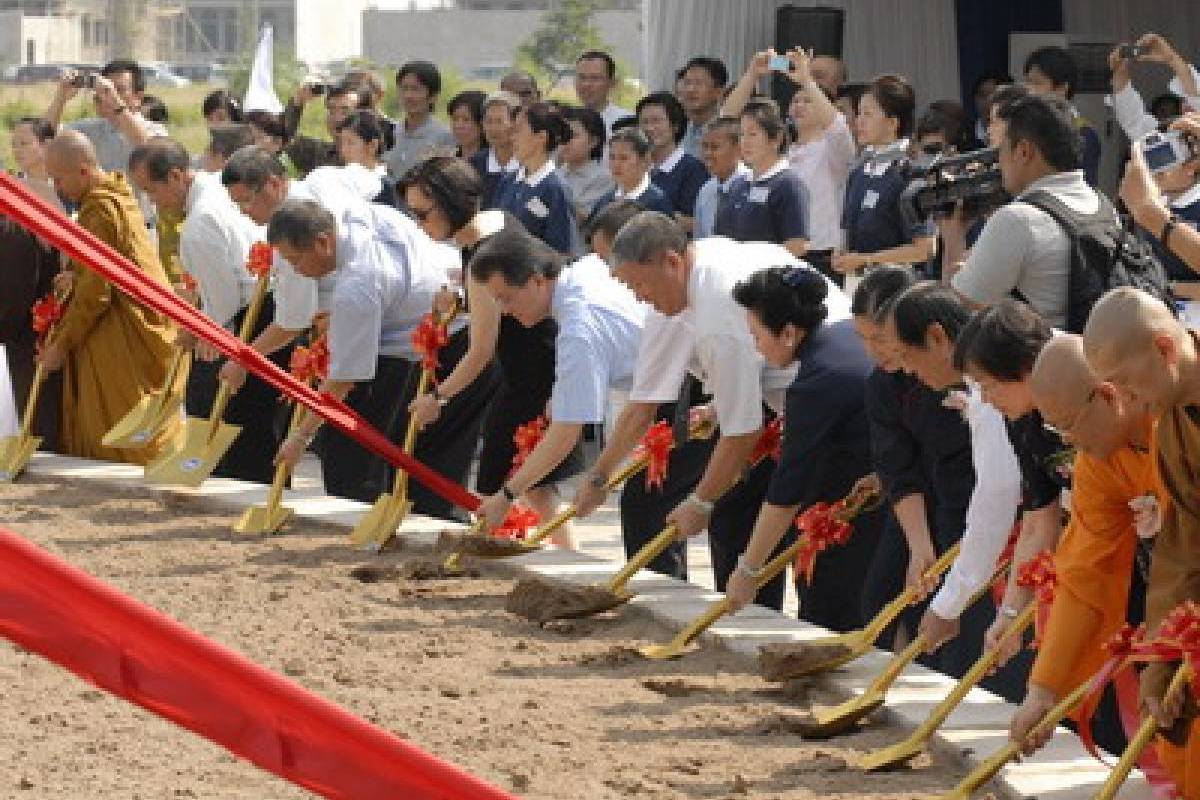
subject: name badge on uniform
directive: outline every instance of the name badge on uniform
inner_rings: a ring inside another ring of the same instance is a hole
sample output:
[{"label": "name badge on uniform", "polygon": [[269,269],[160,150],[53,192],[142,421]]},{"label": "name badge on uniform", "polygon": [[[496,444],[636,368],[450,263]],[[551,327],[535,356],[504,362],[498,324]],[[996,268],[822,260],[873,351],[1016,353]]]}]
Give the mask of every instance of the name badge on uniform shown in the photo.
[{"label": "name badge on uniform", "polygon": [[861,207],[865,209],[874,209],[878,202],[880,195],[878,191],[871,189],[873,190],[867,190],[864,194]]},{"label": "name badge on uniform", "polygon": [[536,217],[540,219],[547,217],[549,213],[549,210],[539,197],[534,196],[528,200],[525,207]]},{"label": "name badge on uniform", "polygon": [[748,202],[752,203],[761,204],[767,202],[769,194],[769,187],[763,186],[757,186],[750,189],[747,195]]}]

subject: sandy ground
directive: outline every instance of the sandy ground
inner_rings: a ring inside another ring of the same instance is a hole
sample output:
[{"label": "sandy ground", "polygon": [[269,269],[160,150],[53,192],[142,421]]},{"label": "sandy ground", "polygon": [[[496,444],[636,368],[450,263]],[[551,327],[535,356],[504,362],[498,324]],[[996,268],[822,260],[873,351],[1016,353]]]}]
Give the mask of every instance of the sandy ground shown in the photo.
[{"label": "sandy ground", "polygon": [[[855,754],[900,739],[902,732],[875,726],[834,742],[806,743],[793,731],[808,702],[830,700],[799,681],[781,689],[764,683],[746,660],[712,647],[673,663],[646,662],[627,655],[633,645],[668,639],[668,632],[632,607],[602,618],[538,627],[502,611],[513,578],[502,565],[486,565],[477,579],[417,581],[396,577],[406,563],[429,554],[402,551],[372,558],[347,548],[342,531],[293,524],[283,537],[237,537],[229,530],[234,515],[207,512],[191,498],[54,482],[27,475],[18,485],[0,487],[0,522],[82,568],[198,630],[432,752],[524,797],[563,800],[726,798],[792,799],[818,797],[910,798],[930,795],[951,787],[960,768],[925,756],[907,770],[866,777],[847,763]],[[0,642],[0,798],[295,798],[312,796],[231,756],[212,744],[98,690],[34,656]],[[364,583],[350,574],[365,563],[384,568],[382,580]]]}]

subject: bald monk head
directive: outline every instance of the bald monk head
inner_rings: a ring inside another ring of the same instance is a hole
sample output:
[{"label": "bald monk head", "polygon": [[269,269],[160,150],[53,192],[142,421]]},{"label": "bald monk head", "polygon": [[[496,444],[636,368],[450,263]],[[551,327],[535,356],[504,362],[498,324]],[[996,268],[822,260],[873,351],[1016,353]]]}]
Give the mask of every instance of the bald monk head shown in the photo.
[{"label": "bald monk head", "polygon": [[96,152],[90,140],[81,133],[71,130],[62,130],[47,146],[45,159],[47,172],[53,180],[60,195],[74,202],[78,202],[98,183],[106,176],[99,166]]},{"label": "bald monk head", "polygon": [[1145,404],[1136,404],[1126,400],[1112,383],[1101,381],[1092,370],[1085,357],[1083,337],[1073,334],[1063,334],[1054,337],[1044,345],[1035,362],[1030,379],[1033,400],[1046,423],[1054,427],[1077,448],[1098,459],[1105,459],[1120,447],[1138,442],[1139,424],[1145,425]]},{"label": "bald monk head", "polygon": [[1088,361],[1099,378],[1113,383],[1130,397],[1142,400],[1161,411],[1183,403],[1197,403],[1197,359],[1196,348],[1188,332],[1163,303],[1147,294],[1130,287],[1123,287],[1107,293],[1093,308],[1084,331],[1084,346]]}]

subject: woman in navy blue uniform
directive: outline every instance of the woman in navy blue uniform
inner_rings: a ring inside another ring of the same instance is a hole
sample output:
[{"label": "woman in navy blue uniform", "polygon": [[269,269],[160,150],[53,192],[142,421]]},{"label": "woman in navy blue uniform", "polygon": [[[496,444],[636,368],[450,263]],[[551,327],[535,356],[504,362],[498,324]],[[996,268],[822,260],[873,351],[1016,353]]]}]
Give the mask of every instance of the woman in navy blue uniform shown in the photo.
[{"label": "woman in navy blue uniform", "polygon": [[569,189],[557,172],[552,153],[571,136],[571,130],[560,109],[548,103],[538,102],[525,109],[518,109],[514,114],[513,144],[514,155],[522,167],[517,174],[503,178],[498,190],[497,207],[510,213],[532,234],[560,253],[573,254],[579,252],[581,242]]},{"label": "woman in navy blue uniform", "polygon": [[[799,360],[799,369],[786,394],[782,450],[752,534],[726,587],[726,595],[736,609],[753,600],[759,573],[789,532],[797,511],[818,502],[835,502],[848,494],[858,481],[872,471],[869,429],[864,402],[866,381],[874,367],[850,318],[826,322],[827,279],[809,267],[773,267],[756,273],[734,286],[734,299],[747,310],[750,328],[760,352],[769,365],[782,369]],[[831,630],[844,631],[859,627],[863,621],[857,598],[861,598],[868,566],[874,555],[884,515],[874,510],[856,518],[850,540],[819,555],[812,584],[797,580],[802,618]]]},{"label": "woman in navy blue uniform", "polygon": [[935,250],[936,236],[931,222],[908,226],[901,215],[899,199],[908,182],[904,172],[908,163],[909,137],[914,125],[915,95],[909,83],[899,75],[882,75],[874,80],[860,102],[856,123],[859,144],[868,148],[862,163],[849,174],[841,223],[846,235],[846,251],[834,255],[833,268],[844,274],[858,274],[866,267],[886,263],[919,265],[929,260]]},{"label": "woman in navy blue uniform", "polygon": [[451,131],[457,145],[455,155],[461,158],[468,159],[487,147],[482,127],[483,115],[483,105],[488,96],[480,90],[468,90],[456,94],[447,104],[446,110],[451,122]]},{"label": "woman in navy blue uniform", "polygon": [[483,104],[482,128],[486,146],[467,157],[468,162],[475,169],[481,180],[481,209],[496,208],[497,192],[503,177],[509,173],[514,173],[520,168],[513,155],[512,131],[513,127],[513,114],[520,106],[519,97],[508,92],[498,92],[487,97]]},{"label": "woman in navy blue uniform", "polygon": [[750,103],[740,114],[740,144],[743,160],[751,170],[751,174],[735,179],[726,196],[719,204],[714,225],[714,233],[742,241],[765,241],[781,245],[800,258],[807,248],[807,191],[800,177],[791,167],[785,153],[788,142],[786,127],[774,106],[764,103]]},{"label": "woman in navy blue uniform", "polygon": [[626,127],[615,131],[609,142],[609,167],[615,186],[597,202],[593,216],[615,200],[622,199],[636,201],[643,209],[656,211],[673,217],[675,209],[661,188],[652,182],[649,175],[651,144],[643,131],[635,127]]},{"label": "woman in navy blue uniform", "polygon": [[636,106],[637,123],[650,141],[653,166],[649,177],[663,191],[676,213],[676,218],[687,231],[691,232],[697,195],[710,176],[702,161],[685,152],[680,143],[686,135],[688,122],[684,109],[674,95],[668,92],[655,92],[641,99]]}]

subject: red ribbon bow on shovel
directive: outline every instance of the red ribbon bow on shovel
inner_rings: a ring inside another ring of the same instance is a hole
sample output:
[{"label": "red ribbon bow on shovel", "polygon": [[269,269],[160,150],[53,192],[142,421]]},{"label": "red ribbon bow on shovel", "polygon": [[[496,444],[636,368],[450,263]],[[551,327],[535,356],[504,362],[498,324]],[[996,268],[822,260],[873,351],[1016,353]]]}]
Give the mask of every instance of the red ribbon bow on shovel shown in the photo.
[{"label": "red ribbon bow on shovel", "polygon": [[492,536],[509,539],[520,540],[525,538],[529,529],[538,525],[540,521],[540,515],[533,509],[518,503],[511,506],[501,524],[491,532]]},{"label": "red ribbon bow on shovel", "polygon": [[274,249],[269,243],[257,242],[251,245],[246,266],[248,271],[255,277],[260,279],[270,274],[274,257]]},{"label": "red ribbon bow on shovel", "polygon": [[768,457],[777,462],[781,459],[783,417],[779,416],[773,419],[764,426],[749,458],[751,466],[756,466]]},{"label": "red ribbon bow on shovel", "polygon": [[299,380],[311,383],[325,378],[328,374],[330,355],[325,337],[321,336],[308,347],[298,345],[293,351],[289,365],[289,371]]},{"label": "red ribbon bow on shovel", "polygon": [[448,343],[448,332],[446,326],[438,322],[432,313],[427,313],[423,317],[421,322],[412,334],[412,345],[420,357],[423,369],[427,370],[431,375],[435,373],[439,365],[438,356],[440,349]]},{"label": "red ribbon bow on shovel", "polygon": [[1035,636],[1029,647],[1036,649],[1040,644],[1043,633],[1048,622],[1057,586],[1057,578],[1053,554],[1048,550],[1043,550],[1033,558],[1025,562],[1018,570],[1017,585],[1033,590],[1037,609],[1035,620]]},{"label": "red ribbon bow on shovel", "polygon": [[674,437],[671,425],[665,421],[658,421],[646,431],[638,449],[634,454],[635,458],[645,457],[647,461],[645,477],[645,486],[648,491],[662,488],[667,474],[670,452],[674,444]]},{"label": "red ribbon bow on shovel", "polygon": [[31,309],[32,318],[31,327],[38,336],[39,342],[43,340],[52,327],[63,317],[66,307],[65,303],[53,294],[49,294],[34,303]]},{"label": "red ribbon bow on shovel", "polygon": [[540,442],[545,433],[548,423],[547,419],[542,415],[525,424],[519,426],[514,433],[513,439],[516,449],[512,461],[512,467],[509,473],[510,476],[518,470]]}]

